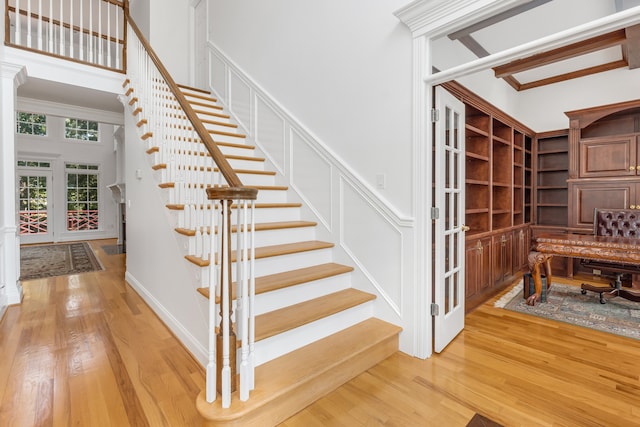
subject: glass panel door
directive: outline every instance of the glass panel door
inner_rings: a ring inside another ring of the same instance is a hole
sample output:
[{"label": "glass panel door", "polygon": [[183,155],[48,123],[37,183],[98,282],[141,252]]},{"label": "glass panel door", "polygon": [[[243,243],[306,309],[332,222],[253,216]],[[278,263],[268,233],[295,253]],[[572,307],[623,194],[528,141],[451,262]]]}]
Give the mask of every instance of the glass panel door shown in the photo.
[{"label": "glass panel door", "polygon": [[19,198],[18,202],[20,243],[36,243],[49,242],[53,241],[52,190],[52,172],[48,170],[22,170],[18,169],[18,176]]}]

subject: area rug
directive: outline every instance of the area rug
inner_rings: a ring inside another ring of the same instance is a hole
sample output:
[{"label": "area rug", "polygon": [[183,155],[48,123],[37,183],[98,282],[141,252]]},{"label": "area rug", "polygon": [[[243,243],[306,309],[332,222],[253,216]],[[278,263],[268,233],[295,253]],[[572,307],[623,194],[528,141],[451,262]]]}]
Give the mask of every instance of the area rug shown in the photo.
[{"label": "area rug", "polygon": [[629,301],[622,298],[611,298],[604,304],[600,304],[598,294],[589,291],[583,296],[579,287],[553,283],[547,297],[547,302],[539,302],[534,306],[528,306],[523,296],[523,286],[522,281],[496,302],[495,306],[518,312],[523,313],[594,329],[640,340],[640,303]]},{"label": "area rug", "polygon": [[24,246],[20,248],[20,260],[21,280],[28,280],[49,277],[67,275],[102,270],[102,267],[87,242],[75,242],[75,243],[57,244],[30,246]]}]

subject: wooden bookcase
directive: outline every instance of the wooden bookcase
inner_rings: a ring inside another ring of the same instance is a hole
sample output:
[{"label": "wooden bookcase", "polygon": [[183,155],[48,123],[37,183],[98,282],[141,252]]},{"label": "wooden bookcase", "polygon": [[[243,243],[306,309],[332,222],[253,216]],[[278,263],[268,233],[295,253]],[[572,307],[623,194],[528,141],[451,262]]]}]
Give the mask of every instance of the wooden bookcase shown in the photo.
[{"label": "wooden bookcase", "polygon": [[533,167],[534,160],[533,131],[456,83],[447,83],[442,85],[465,104],[465,224],[471,228],[466,234],[466,303],[468,308],[473,308],[508,285],[525,269],[531,241],[530,224],[533,218]]},{"label": "wooden bookcase", "polygon": [[568,215],[568,188],[567,181],[569,177],[569,153],[568,130],[553,131],[536,135],[535,154],[536,183],[535,188],[536,199],[535,204],[535,223],[538,225],[560,227],[566,227]]}]

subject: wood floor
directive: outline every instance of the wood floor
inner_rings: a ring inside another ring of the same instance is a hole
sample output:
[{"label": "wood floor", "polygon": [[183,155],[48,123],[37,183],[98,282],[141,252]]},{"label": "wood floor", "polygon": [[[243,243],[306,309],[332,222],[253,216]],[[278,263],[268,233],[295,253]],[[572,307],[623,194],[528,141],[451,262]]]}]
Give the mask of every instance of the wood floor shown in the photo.
[{"label": "wood floor", "polygon": [[[440,354],[423,361],[398,353],[283,423],[280,427],[346,426],[465,426],[477,413],[506,426],[640,426],[640,342],[566,324],[548,321],[492,307],[492,300],[466,316],[466,329]],[[203,371],[123,279],[125,255],[108,255],[100,248],[114,241],[91,242],[106,270],[74,276],[34,280],[23,283],[25,295],[23,305],[10,307],[0,325],[0,426],[199,426],[199,421],[194,402],[204,383]]]}]

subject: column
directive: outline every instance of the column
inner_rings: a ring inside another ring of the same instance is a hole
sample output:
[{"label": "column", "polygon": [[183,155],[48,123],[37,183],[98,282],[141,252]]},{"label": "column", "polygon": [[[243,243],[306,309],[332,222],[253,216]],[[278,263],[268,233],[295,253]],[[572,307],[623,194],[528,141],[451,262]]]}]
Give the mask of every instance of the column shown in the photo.
[{"label": "column", "polygon": [[[16,201],[17,196],[16,177],[16,145],[15,130],[16,88],[26,80],[26,68],[20,65],[2,62],[0,66],[1,72],[0,92],[1,98],[0,133],[0,237],[2,241],[0,245],[0,267],[0,304],[17,304],[21,302],[23,293],[20,282],[18,220]],[[1,305],[0,311],[5,308]]]}]

